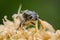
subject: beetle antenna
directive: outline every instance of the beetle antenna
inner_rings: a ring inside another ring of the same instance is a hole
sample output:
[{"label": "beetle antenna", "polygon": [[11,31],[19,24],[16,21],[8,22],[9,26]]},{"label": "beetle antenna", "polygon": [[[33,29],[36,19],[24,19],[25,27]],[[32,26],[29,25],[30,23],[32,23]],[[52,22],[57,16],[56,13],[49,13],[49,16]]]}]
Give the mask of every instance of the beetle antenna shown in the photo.
[{"label": "beetle antenna", "polygon": [[18,11],[18,16],[21,12],[22,5],[20,4]]}]

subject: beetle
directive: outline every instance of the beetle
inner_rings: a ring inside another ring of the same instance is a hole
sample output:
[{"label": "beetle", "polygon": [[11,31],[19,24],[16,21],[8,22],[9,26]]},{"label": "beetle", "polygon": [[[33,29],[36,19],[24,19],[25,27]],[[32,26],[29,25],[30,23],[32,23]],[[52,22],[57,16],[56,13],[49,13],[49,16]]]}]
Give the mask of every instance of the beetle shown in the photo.
[{"label": "beetle", "polygon": [[[20,26],[20,27],[23,26],[35,25],[36,25],[36,21],[37,21],[39,17],[36,12],[28,10],[24,10],[23,12],[22,10],[20,14],[22,14],[22,18],[25,19],[21,21]],[[19,17],[21,20],[20,16],[19,14]]]}]

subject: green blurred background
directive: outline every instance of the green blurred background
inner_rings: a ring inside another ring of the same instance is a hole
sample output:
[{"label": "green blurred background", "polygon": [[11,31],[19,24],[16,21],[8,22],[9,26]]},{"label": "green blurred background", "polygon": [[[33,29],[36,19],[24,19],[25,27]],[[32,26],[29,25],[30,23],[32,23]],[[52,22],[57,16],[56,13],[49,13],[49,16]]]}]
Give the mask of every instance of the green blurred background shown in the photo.
[{"label": "green blurred background", "polygon": [[9,16],[8,17],[8,19],[12,20],[12,16],[15,12],[16,14],[18,10],[20,4],[22,4],[22,10],[26,10],[27,9],[35,11],[40,15],[40,18],[47,21],[54,26],[55,29],[60,29],[60,1],[58,0],[0,0],[0,25],[2,23],[2,19],[4,16],[5,15]]}]

